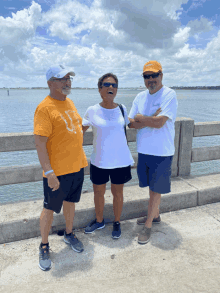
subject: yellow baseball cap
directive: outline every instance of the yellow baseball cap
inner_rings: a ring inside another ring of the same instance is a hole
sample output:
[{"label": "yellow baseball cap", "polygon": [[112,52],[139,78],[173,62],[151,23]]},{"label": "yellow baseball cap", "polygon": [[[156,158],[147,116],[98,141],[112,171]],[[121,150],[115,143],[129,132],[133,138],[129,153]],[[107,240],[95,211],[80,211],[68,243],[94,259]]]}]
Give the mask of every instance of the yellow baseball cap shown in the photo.
[{"label": "yellow baseball cap", "polygon": [[150,71],[155,72],[162,71],[162,67],[160,63],[156,61],[152,60],[154,61],[150,61],[145,64],[143,68],[143,72]]}]

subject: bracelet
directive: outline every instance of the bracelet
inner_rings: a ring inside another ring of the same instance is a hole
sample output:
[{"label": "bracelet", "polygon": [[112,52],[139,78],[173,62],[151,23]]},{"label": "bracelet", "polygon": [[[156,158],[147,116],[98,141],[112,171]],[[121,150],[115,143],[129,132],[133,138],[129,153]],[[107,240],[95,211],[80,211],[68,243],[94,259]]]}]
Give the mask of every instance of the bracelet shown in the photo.
[{"label": "bracelet", "polygon": [[50,173],[51,173],[55,172],[52,170],[50,170],[46,172],[43,174],[48,175]]}]

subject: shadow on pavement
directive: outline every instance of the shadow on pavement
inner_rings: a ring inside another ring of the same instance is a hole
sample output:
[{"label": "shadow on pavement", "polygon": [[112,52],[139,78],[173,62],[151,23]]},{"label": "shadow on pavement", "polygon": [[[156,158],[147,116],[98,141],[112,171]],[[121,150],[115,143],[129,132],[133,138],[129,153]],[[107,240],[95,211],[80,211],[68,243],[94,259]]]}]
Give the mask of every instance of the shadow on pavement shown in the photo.
[{"label": "shadow on pavement", "polygon": [[[62,278],[73,272],[77,275],[83,272],[85,274],[91,270],[93,266],[93,262],[100,259],[109,258],[113,259],[115,255],[124,252],[125,250],[129,251],[138,246],[137,239],[138,234],[143,227],[136,224],[136,220],[129,220],[127,221],[121,222],[122,236],[116,240],[111,238],[112,228],[112,223],[107,223],[104,229],[98,230],[91,234],[84,234],[84,229],[76,230],[76,236],[83,242],[84,250],[82,253],[78,253],[72,250],[70,246],[64,243],[63,236],[59,238],[58,246],[66,245],[59,252],[50,254],[53,264],[53,268],[52,275],[57,278]],[[166,223],[162,221],[160,224],[153,224],[150,242],[145,245],[151,245],[162,250],[176,250],[182,242],[182,236],[174,229]]]}]

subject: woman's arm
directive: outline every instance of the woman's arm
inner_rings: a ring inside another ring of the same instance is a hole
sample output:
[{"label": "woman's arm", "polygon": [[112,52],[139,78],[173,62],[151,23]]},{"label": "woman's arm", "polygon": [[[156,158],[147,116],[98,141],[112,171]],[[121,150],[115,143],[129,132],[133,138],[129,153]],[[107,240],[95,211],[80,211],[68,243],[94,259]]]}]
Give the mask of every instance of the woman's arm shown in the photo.
[{"label": "woman's arm", "polygon": [[90,126],[82,126],[83,132],[83,136],[84,134]]}]

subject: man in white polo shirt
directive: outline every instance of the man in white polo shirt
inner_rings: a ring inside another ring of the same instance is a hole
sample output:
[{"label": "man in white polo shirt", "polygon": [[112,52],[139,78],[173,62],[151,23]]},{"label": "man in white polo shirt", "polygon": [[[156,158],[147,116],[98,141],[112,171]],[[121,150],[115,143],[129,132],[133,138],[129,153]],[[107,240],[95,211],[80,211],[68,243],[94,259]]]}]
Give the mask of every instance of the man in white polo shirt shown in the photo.
[{"label": "man in white polo shirt", "polygon": [[162,80],[163,76],[161,63],[155,61],[149,61],[144,65],[143,72],[143,77],[147,90],[138,94],[133,102],[129,115],[130,122],[129,127],[137,129],[137,143],[138,161],[137,170],[140,188],[149,186],[150,198],[148,208],[148,216],[137,220],[137,224],[144,225],[143,229],[138,236],[138,244],[146,244],[150,239],[152,223],[160,223],[159,208],[161,198],[161,194],[170,193],[170,183],[172,159],[175,151],[174,145],[175,127],[174,125],[176,117],[177,107],[177,100],[175,91],[167,87],[162,85]]}]

